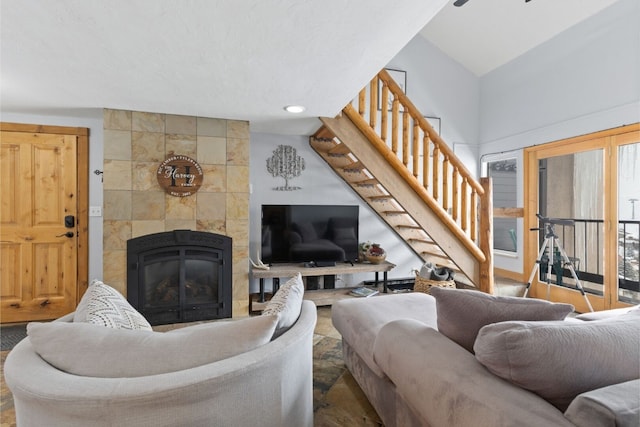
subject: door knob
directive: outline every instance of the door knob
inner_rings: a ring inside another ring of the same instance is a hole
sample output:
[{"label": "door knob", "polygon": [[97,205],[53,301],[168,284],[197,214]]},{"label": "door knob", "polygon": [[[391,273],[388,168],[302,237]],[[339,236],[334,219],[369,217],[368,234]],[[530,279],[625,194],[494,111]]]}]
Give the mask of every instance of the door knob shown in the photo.
[{"label": "door knob", "polygon": [[70,238],[74,237],[74,232],[70,231],[67,232],[63,234],[59,235],[55,236],[57,237],[65,237]]}]

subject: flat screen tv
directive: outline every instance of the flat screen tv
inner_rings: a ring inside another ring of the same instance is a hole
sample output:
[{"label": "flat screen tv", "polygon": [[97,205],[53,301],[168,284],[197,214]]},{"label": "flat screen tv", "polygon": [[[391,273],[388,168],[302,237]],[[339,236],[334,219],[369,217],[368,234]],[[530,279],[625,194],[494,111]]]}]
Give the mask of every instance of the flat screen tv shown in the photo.
[{"label": "flat screen tv", "polygon": [[322,263],[339,262],[352,262],[358,260],[358,225],[359,207],[354,205],[262,205],[262,232],[261,255],[263,263],[310,262]]}]

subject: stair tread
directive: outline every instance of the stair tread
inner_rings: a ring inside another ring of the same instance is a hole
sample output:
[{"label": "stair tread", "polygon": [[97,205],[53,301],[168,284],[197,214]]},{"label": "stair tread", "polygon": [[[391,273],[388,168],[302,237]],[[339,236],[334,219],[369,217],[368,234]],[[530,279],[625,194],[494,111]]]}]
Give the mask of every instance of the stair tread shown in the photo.
[{"label": "stair tread", "polygon": [[324,126],[322,126],[314,133],[312,137],[319,140],[331,140],[336,137],[335,136],[335,135],[331,130]]},{"label": "stair tread", "polygon": [[[407,241],[414,243],[419,243],[431,245],[436,245],[437,247],[437,243],[431,240],[414,238],[408,238]],[[421,227],[417,226],[419,230]]]},{"label": "stair tread", "polygon": [[367,168],[360,162],[358,160],[357,162],[353,162],[347,165],[340,167],[345,171],[360,171]]},{"label": "stair tread", "polygon": [[352,182],[352,184],[357,185],[374,185],[379,183],[377,179],[373,178],[369,178],[369,179],[362,180],[360,181],[356,181]]},{"label": "stair tread", "polygon": [[398,228],[411,229],[418,230],[422,230],[422,227],[421,227],[417,225],[410,225],[400,224],[395,226]]},{"label": "stair tread", "polygon": [[422,251],[421,250],[421,255],[426,255],[443,258],[446,259],[450,259],[445,253],[441,252]]},{"label": "stair tread", "polygon": [[351,153],[351,151],[345,144],[341,143],[339,143],[327,151],[331,155],[344,155],[350,153]]},{"label": "stair tread", "polygon": [[390,195],[377,195],[373,196],[368,196],[367,198],[370,200],[376,201],[379,200],[385,200],[394,199],[394,197]]},{"label": "stair tread", "polygon": [[338,173],[342,172],[345,173],[344,169],[348,167],[352,162],[344,156],[332,156],[326,153],[325,152],[324,157],[326,162],[332,166]]},{"label": "stair tread", "polygon": [[327,157],[330,157],[328,153],[328,149],[329,150],[333,147],[335,143],[331,142],[316,142],[318,141],[310,143],[311,147],[321,156],[327,161]]}]

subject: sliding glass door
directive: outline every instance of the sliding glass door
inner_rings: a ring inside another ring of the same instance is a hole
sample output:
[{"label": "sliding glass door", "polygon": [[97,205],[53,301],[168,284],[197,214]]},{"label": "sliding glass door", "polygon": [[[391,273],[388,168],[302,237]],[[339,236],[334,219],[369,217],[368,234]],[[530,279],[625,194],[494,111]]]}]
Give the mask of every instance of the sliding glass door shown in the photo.
[{"label": "sliding glass door", "polygon": [[616,257],[618,280],[618,288],[613,296],[616,306],[618,302],[633,304],[640,304],[640,274],[639,270],[640,260],[640,139],[637,134],[631,133],[615,137],[613,142],[616,149],[614,159],[618,165],[617,194],[617,232],[616,237],[617,248]]},{"label": "sliding glass door", "polygon": [[[589,311],[589,304],[596,310],[640,303],[638,279],[640,220],[640,204],[636,205],[636,200],[640,200],[640,125],[619,128],[525,149],[525,230],[534,229],[525,234],[525,271],[525,277],[539,264],[540,272],[531,285],[531,296],[572,303],[579,312]],[[548,235],[550,230],[560,247],[547,248],[538,260],[539,251]],[[542,226],[536,214],[553,219],[553,229],[542,231],[534,230]],[[561,259],[561,250],[565,250],[569,263]],[[579,279],[574,279],[572,269]],[[552,275],[548,274],[550,263]],[[586,290],[584,296],[580,288]]]},{"label": "sliding glass door", "polygon": [[[576,153],[540,158],[538,162],[539,172],[538,191],[539,195],[538,210],[541,216],[558,220],[551,225],[555,235],[553,257],[549,258],[550,252],[546,252],[542,270],[546,274],[547,258],[552,259],[552,270],[554,274],[550,281],[556,285],[579,290],[580,286],[597,295],[603,296],[604,248],[603,242],[604,234],[604,149],[596,149]],[[560,253],[561,249],[565,252],[580,282],[576,282],[568,265],[563,261]],[[538,234],[539,247],[545,242],[545,232]]]}]

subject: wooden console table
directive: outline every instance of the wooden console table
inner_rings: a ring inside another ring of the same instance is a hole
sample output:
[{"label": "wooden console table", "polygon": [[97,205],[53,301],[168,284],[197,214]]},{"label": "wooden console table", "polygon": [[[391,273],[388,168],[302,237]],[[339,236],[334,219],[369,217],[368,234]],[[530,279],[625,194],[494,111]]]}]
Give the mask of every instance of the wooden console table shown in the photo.
[{"label": "wooden console table", "polygon": [[269,278],[273,279],[274,293],[278,290],[280,277],[292,277],[299,272],[303,277],[332,276],[340,274],[347,274],[366,273],[375,272],[375,282],[379,283],[379,272],[383,272],[383,292],[387,293],[387,273],[395,267],[395,264],[385,261],[381,263],[375,264],[366,262],[350,264],[348,263],[341,263],[334,266],[322,267],[305,267],[304,263],[296,263],[276,264],[271,266],[269,270],[265,270],[253,268],[250,274],[252,278],[259,279],[260,287],[259,302],[265,302],[264,279]]}]

